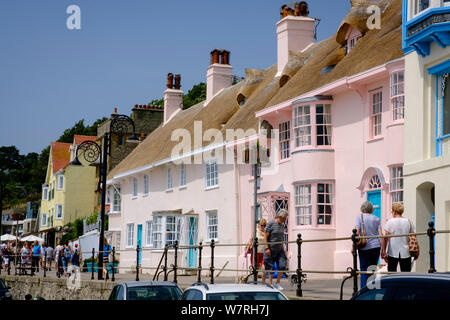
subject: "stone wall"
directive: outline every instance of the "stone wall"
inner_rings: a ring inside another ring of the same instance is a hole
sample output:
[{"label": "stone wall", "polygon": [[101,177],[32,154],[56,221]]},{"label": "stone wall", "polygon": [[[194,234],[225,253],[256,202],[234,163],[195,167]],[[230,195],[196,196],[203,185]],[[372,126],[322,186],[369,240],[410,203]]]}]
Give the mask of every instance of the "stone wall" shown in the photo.
[{"label": "stone wall", "polygon": [[53,278],[42,278],[26,276],[10,276],[2,274],[1,279],[2,278],[6,285],[11,287],[10,291],[14,300],[24,300],[26,294],[30,294],[34,297],[39,296],[47,300],[107,300],[113,287],[116,283],[101,281],[82,280],[79,289],[70,289],[68,285],[68,279],[66,278],[57,279]]}]

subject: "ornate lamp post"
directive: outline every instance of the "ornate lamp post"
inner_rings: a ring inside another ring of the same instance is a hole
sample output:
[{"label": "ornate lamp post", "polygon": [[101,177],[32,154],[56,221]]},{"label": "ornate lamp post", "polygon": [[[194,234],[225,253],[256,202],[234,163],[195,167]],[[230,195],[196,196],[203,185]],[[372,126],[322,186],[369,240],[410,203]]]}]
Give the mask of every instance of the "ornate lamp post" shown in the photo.
[{"label": "ornate lamp post", "polygon": [[98,280],[103,280],[103,259],[100,254],[104,248],[104,226],[106,202],[106,194],[107,164],[107,157],[111,155],[111,135],[115,134],[120,136],[124,136],[129,133],[130,125],[132,128],[132,136],[126,141],[132,143],[138,143],[139,139],[136,137],[134,121],[129,117],[125,115],[116,115],[111,119],[109,131],[104,134],[103,143],[103,150],[95,141],[85,141],[77,147],[75,159],[71,163],[71,165],[82,165],[79,160],[79,156],[83,156],[86,161],[92,164],[100,160],[100,174],[99,185],[101,188],[101,204],[100,227],[98,266]]}]

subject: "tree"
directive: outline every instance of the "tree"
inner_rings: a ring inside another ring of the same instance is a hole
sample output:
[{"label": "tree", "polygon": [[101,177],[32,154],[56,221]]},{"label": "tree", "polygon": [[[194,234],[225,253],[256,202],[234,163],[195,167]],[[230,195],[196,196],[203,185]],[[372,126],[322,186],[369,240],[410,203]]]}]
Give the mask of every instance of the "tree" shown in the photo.
[{"label": "tree", "polygon": [[195,85],[189,90],[187,94],[183,96],[183,109],[187,109],[194,105],[195,105],[205,100],[206,100],[206,84],[202,82],[200,83]]}]

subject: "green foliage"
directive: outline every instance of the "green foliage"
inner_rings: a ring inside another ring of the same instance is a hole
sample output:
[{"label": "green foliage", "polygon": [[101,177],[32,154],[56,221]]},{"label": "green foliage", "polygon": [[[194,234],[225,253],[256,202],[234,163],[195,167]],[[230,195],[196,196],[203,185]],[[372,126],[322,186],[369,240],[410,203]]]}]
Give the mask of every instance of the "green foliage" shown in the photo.
[{"label": "green foliage", "polygon": [[[21,155],[15,146],[2,146],[0,149],[0,183],[4,186],[3,191],[3,205],[5,208],[30,201],[39,201],[41,198],[42,185],[45,181],[50,151],[50,145],[42,150],[40,154],[34,153],[30,153],[26,155]],[[57,141],[60,142],[72,143],[74,135],[84,135],[97,136],[97,127],[109,118],[104,117],[95,121],[91,126],[85,126],[84,120],[78,121],[72,128],[65,130]]]},{"label": "green foliage", "polygon": [[157,105],[163,107],[164,105],[164,99],[158,99],[160,100],[154,99],[148,103],[150,104],[148,105]]},{"label": "green foliage", "polygon": [[183,96],[183,109],[187,109],[194,105],[195,105],[205,100],[206,100],[206,84],[202,82],[201,83],[194,85],[191,90],[189,90],[187,94]]},{"label": "green foliage", "polygon": [[86,218],[86,224],[88,225],[96,223],[98,219],[98,213],[96,213]]}]

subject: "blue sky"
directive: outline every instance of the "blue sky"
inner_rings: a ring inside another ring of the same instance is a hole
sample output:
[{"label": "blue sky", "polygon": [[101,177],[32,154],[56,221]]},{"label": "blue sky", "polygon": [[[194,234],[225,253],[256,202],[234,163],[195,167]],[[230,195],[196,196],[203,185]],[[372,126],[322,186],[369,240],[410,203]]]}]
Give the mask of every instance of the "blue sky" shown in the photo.
[{"label": "blue sky", "polygon": [[[121,114],[130,114],[133,105],[147,103],[154,98],[162,98],[168,72],[182,75],[182,89],[186,93],[195,84],[204,80],[210,60],[209,52],[215,48],[231,50],[231,64],[236,75],[243,76],[245,68],[264,69],[276,63],[276,39],[275,24],[279,19],[280,5],[290,2],[281,0],[250,0],[240,1],[196,0],[192,1],[180,0],[165,1],[159,0],[0,0],[0,146],[15,145],[22,154],[41,151],[80,119],[85,119],[85,124],[91,124],[97,119],[112,113],[115,106]],[[350,7],[350,0],[309,0],[310,16],[322,19],[318,29],[318,41],[333,35]],[[66,8],[75,3],[81,10],[81,30],[69,30],[66,26],[67,15]]]}]

